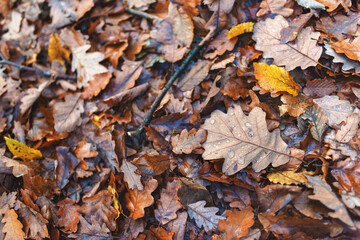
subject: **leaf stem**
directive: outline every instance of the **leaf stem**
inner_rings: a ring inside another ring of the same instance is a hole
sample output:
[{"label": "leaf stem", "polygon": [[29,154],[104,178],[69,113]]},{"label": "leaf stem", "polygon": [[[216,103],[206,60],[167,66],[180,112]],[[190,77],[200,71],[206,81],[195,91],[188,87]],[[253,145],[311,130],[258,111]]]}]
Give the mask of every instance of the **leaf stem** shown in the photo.
[{"label": "leaf stem", "polygon": [[141,17],[148,19],[155,20],[162,20],[162,18],[157,17],[157,16],[140,11],[129,8],[126,8],[125,11],[126,12],[133,15]]}]

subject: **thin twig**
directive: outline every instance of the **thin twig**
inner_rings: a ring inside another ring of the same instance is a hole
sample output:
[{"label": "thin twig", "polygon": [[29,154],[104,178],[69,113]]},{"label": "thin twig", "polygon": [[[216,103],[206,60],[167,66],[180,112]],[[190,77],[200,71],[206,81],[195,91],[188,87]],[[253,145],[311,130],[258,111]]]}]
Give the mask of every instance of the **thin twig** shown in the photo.
[{"label": "thin twig", "polygon": [[146,116],[141,124],[132,135],[134,141],[137,146],[140,142],[141,137],[140,137],[143,131],[145,126],[146,126],[151,122],[153,114],[159,105],[161,101],[167,92],[168,90],[177,78],[185,69],[191,60],[199,51],[202,47],[203,45],[198,44],[195,48],[193,48],[177,71],[171,76],[169,80],[155,100]]},{"label": "thin twig", "polygon": [[125,11],[126,12],[133,15],[141,17],[148,19],[155,20],[162,20],[162,19],[154,15],[150,14],[149,14],[145,12],[140,11],[128,8],[126,8]]},{"label": "thin twig", "polygon": [[10,65],[20,69],[21,70],[29,71],[34,72],[38,74],[49,78],[52,77],[56,80],[59,79],[67,80],[71,80],[75,81],[77,80],[77,76],[61,75],[53,74],[53,73],[30,67],[25,66],[6,60],[2,59],[4,60],[0,60],[0,65]]}]

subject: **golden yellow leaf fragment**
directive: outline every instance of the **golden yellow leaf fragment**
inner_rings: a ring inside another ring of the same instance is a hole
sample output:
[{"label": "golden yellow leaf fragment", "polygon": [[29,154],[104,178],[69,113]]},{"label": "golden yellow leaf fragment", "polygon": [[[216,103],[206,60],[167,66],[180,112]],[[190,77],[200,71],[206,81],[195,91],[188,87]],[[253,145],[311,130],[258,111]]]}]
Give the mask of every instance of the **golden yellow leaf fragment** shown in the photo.
[{"label": "golden yellow leaf fragment", "polygon": [[268,91],[272,93],[283,92],[287,92],[294,96],[298,95],[300,89],[300,85],[294,81],[294,80],[285,69],[285,68],[274,65],[269,65],[265,63],[254,63],[254,71],[255,77],[258,81],[259,86],[264,90]]},{"label": "golden yellow leaf fragment", "polygon": [[23,160],[32,160],[37,159],[42,157],[42,155],[40,151],[29,147],[26,145],[22,143],[17,141],[17,140],[5,137],[4,137],[6,142],[7,148],[8,146],[10,152],[14,155],[22,159]]},{"label": "golden yellow leaf fragment", "polygon": [[108,186],[108,191],[112,194],[113,198],[113,205],[117,212],[117,217],[116,215],[115,220],[120,216],[121,208],[121,207],[118,200],[118,194],[116,190],[113,186],[109,185]]},{"label": "golden yellow leaf fragment", "polygon": [[244,33],[253,32],[254,27],[254,23],[252,22],[245,22],[240,24],[239,24],[232,27],[231,28],[228,33],[224,33],[227,35],[228,39],[231,39],[240,35]]},{"label": "golden yellow leaf fragment", "polygon": [[303,184],[307,186],[308,186],[308,181],[306,177],[303,175],[306,174],[312,176],[316,173],[314,172],[303,171],[301,172],[294,172],[297,170],[292,170],[294,171],[284,171],[269,173],[267,176],[270,182],[274,183],[278,183],[284,185],[289,185],[293,184],[298,185]]},{"label": "golden yellow leaf fragment", "polygon": [[64,60],[64,59],[70,62],[70,52],[62,46],[60,40],[58,36],[58,34],[54,33],[56,34],[51,34],[49,42],[48,50],[48,54],[51,60],[51,61],[56,60],[57,60],[63,65],[65,65]]}]

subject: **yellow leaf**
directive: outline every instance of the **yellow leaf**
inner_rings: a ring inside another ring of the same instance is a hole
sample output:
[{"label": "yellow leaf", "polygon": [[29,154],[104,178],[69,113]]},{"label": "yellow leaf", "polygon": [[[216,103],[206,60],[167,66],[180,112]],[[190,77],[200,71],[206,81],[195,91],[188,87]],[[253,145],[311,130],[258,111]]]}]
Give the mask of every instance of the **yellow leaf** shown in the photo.
[{"label": "yellow leaf", "polygon": [[14,155],[22,159],[23,160],[32,160],[37,159],[42,157],[42,155],[40,151],[29,147],[26,145],[22,143],[17,141],[17,140],[5,137],[7,147],[8,147],[10,152]]},{"label": "yellow leaf", "polygon": [[116,216],[115,221],[120,215],[120,205],[118,199],[118,194],[113,186],[109,185],[108,188],[108,190],[111,194],[112,192],[113,197],[114,207],[116,209],[117,213],[117,218]]},{"label": "yellow leaf", "polygon": [[270,182],[275,183],[279,183],[283,185],[285,184],[288,185],[293,184],[298,185],[303,184],[307,186],[308,186],[308,181],[306,177],[303,175],[305,174],[313,176],[316,173],[314,172],[309,172],[305,171],[299,172],[295,172],[295,170],[293,171],[284,171],[269,173],[267,176]]},{"label": "yellow leaf", "polygon": [[287,92],[294,96],[298,95],[300,89],[300,85],[293,80],[293,79],[285,69],[285,68],[274,65],[269,65],[265,63],[254,63],[254,71],[255,77],[258,81],[259,86],[263,89],[272,93],[283,92]]},{"label": "yellow leaf", "polygon": [[51,61],[56,60],[58,60],[62,65],[66,65],[65,64],[63,59],[68,60],[66,61],[70,62],[70,52],[64,48],[63,47],[57,34],[55,33],[56,34],[51,34],[49,42],[48,50],[48,54],[51,60]]},{"label": "yellow leaf", "polygon": [[251,32],[253,32],[254,27],[254,23],[252,22],[245,22],[240,24],[239,24],[232,27],[231,28],[228,33],[224,33],[227,35],[228,39],[231,39],[244,33]]}]

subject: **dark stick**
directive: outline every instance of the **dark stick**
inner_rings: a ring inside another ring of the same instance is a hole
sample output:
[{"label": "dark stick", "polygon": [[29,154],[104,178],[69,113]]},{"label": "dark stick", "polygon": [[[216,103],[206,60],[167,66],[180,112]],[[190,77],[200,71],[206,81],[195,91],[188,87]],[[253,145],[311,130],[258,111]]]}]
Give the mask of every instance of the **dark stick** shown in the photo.
[{"label": "dark stick", "polygon": [[55,80],[60,79],[67,80],[71,80],[76,81],[78,77],[74,76],[64,75],[59,75],[53,74],[50,72],[43,71],[39,69],[37,69],[30,67],[25,66],[6,60],[2,59],[4,60],[0,60],[0,65],[4,64],[6,65],[10,65],[20,69],[21,70],[31,71],[43,76],[48,77],[48,78],[53,77]]},{"label": "dark stick", "polygon": [[161,92],[157,97],[151,107],[149,111],[146,115],[142,123],[141,124],[132,135],[132,137],[134,141],[137,146],[140,142],[140,137],[143,131],[145,126],[146,126],[151,122],[153,113],[154,113],[163,98],[168,90],[177,78],[185,69],[191,60],[199,51],[202,47],[203,45],[198,44],[195,48],[191,50],[187,57],[177,71],[172,75],[167,83],[163,88]]},{"label": "dark stick", "polygon": [[148,19],[155,20],[162,20],[162,19],[154,15],[150,14],[149,14],[145,12],[140,11],[128,8],[126,8],[125,11],[126,12],[133,15],[141,17]]}]

